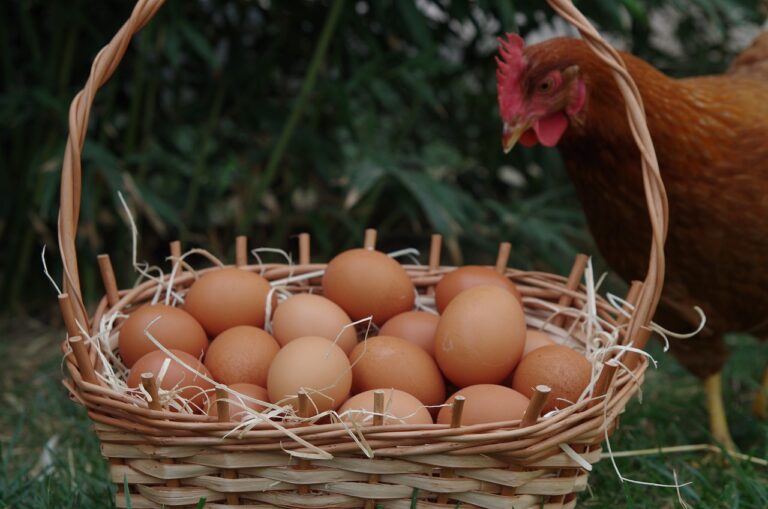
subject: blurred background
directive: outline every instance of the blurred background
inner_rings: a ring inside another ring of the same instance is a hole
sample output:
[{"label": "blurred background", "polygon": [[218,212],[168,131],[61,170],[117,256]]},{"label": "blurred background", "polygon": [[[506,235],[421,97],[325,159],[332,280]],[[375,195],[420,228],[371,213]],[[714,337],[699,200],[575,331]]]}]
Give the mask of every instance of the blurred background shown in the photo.
[{"label": "blurred background", "polygon": [[[247,233],[252,245],[295,250],[297,232],[312,233],[314,260],[323,261],[344,248],[360,244],[364,227],[378,227],[381,249],[415,247],[424,251],[432,231],[445,235],[444,264],[491,262],[498,242],[512,241],[514,266],[565,273],[576,251],[595,252],[555,149],[517,149],[507,156],[502,153],[495,90],[495,37],[506,31],[519,31],[531,42],[571,31],[540,1],[481,0],[468,2],[421,0],[341,1],[198,0],[191,2],[169,1],[133,42],[121,66],[96,99],[83,156],[83,199],[78,244],[86,302],[93,303],[101,288],[94,258],[101,252],[111,253],[122,287],[132,284],[130,233],[116,193],[122,191],[137,219],[140,233],[139,259],[161,264],[171,239],[181,239],[185,247],[200,246],[231,260],[234,235]],[[130,2],[10,0],[0,4],[0,169],[0,300],[3,312],[17,317],[44,314],[55,304],[54,291],[43,275],[39,252],[47,244],[49,265],[55,279],[61,280],[56,238],[59,174],[66,136],[69,101],[85,82],[92,59],[130,14]],[[749,40],[764,17],[756,0],[589,0],[577,4],[617,46],[637,54],[673,76],[720,71]]]},{"label": "blurred background", "polygon": [[[86,302],[93,305],[102,291],[95,262],[97,253],[110,253],[123,288],[133,284],[130,231],[117,194],[122,191],[136,219],[140,235],[138,259],[162,265],[170,240],[181,239],[186,247],[204,247],[231,262],[235,234],[249,235],[251,247],[268,246],[296,252],[296,233],[311,232],[314,261],[324,261],[345,248],[361,244],[364,227],[377,227],[382,250],[416,247],[425,253],[431,232],[445,235],[443,264],[493,262],[499,241],[511,241],[514,266],[565,273],[577,251],[596,254],[556,149],[518,148],[506,156],[502,154],[495,88],[495,38],[506,31],[521,31],[529,43],[572,31],[539,0],[388,0],[370,1],[168,0],[152,22],[135,38],[117,72],[96,98],[83,155],[83,200],[77,243]],[[69,102],[86,80],[92,59],[128,17],[132,2],[112,0],[3,0],[0,4],[0,480],[0,508],[111,507],[114,489],[85,411],[66,397],[59,344],[63,337],[53,288],[43,274],[40,254],[44,244],[53,279],[61,281],[56,234],[59,174],[66,139]],[[755,34],[766,15],[755,0],[584,0],[575,3],[613,44],[636,54],[673,76],[720,72]],[[768,508],[765,466],[695,452],[684,455],[654,455],[617,459],[623,476],[661,484],[695,481],[677,491],[622,483],[607,460],[594,472],[580,507],[600,509],[623,507],[655,509],[679,507]],[[648,372],[642,405],[631,403],[612,444],[616,451],[710,442],[700,384],[653,344],[650,348],[662,367]],[[726,368],[726,400],[734,438],[745,453],[768,458],[768,427],[753,420],[749,410],[766,351],[746,336],[728,338],[735,353]],[[606,268],[597,258],[598,274]]]}]

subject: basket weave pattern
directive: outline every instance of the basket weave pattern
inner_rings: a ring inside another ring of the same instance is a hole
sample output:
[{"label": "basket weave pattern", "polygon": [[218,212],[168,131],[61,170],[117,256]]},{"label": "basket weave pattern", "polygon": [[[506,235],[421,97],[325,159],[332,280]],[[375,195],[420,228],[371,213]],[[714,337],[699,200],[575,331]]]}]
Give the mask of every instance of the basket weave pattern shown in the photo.
[{"label": "basket weave pattern", "polygon": [[[587,487],[586,465],[599,461],[601,440],[616,427],[621,413],[642,382],[647,363],[638,357],[627,363],[633,371],[605,371],[590,397],[554,415],[523,427],[519,421],[468,426],[426,425],[365,426],[364,437],[374,457],[368,458],[340,423],[290,427],[292,432],[324,453],[311,459],[294,455],[314,452],[276,428],[265,423],[247,431],[232,433],[233,423],[219,422],[213,417],[152,409],[145,400],[118,393],[86,374],[88,365],[99,372],[101,362],[90,345],[78,359],[64,342],[66,363],[71,379],[64,381],[73,398],[86,408],[102,445],[102,454],[110,460],[112,480],[118,485],[117,506],[127,507],[126,494],[119,488],[128,483],[132,507],[193,506],[204,496],[209,507],[286,507],[301,508],[328,507],[456,507],[512,508],[543,507],[548,509],[575,507],[575,494]],[[162,4],[162,0],[139,0],[129,20],[94,60],[89,81],[73,101],[70,111],[70,132],[62,170],[59,228],[60,248],[65,271],[63,310],[70,335],[96,336],[101,319],[108,313],[127,312],[152,298],[157,284],[151,281],[121,292],[114,303],[103,297],[93,317],[89,318],[81,296],[75,243],[80,203],[80,155],[95,94],[118,66],[133,35],[149,21]],[[601,38],[573,6],[565,0],[550,0],[550,4],[581,31],[585,39],[614,70],[627,103],[628,117],[641,149],[653,240],[646,283],[633,286],[634,311],[629,322],[604,300],[597,298],[598,316],[618,330],[619,344],[643,346],[648,334],[647,325],[658,301],[664,270],[663,246],[667,222],[666,200],[639,96],[618,55]],[[506,275],[518,286],[526,302],[526,313],[542,313],[541,301],[556,307],[580,309],[587,300],[586,288],[576,284],[582,274],[567,278],[545,273],[507,270]],[[405,266],[418,291],[427,292],[451,267]],[[324,265],[301,264],[291,267],[275,264],[240,268],[261,272],[269,280],[324,269]],[[173,281],[175,290],[183,294],[196,276],[187,271]],[[579,331],[584,318],[573,315],[568,330]],[[319,287],[317,280],[310,280],[300,291]],[[576,341],[587,340],[575,333]]]}]

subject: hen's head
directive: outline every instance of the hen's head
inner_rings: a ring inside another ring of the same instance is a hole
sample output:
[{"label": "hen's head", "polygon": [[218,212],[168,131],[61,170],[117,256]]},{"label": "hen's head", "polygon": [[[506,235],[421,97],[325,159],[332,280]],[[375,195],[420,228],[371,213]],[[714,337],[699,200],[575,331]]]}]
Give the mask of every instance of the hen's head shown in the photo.
[{"label": "hen's head", "polygon": [[518,141],[527,147],[540,143],[545,146],[556,146],[569,124],[569,120],[582,110],[586,97],[586,86],[580,76],[579,67],[562,58],[559,52],[547,51],[546,43],[533,46],[524,51],[524,41],[518,34],[507,34],[506,38],[499,38],[500,46],[497,60],[497,90],[501,117],[504,122],[502,144],[505,152],[510,151]]}]

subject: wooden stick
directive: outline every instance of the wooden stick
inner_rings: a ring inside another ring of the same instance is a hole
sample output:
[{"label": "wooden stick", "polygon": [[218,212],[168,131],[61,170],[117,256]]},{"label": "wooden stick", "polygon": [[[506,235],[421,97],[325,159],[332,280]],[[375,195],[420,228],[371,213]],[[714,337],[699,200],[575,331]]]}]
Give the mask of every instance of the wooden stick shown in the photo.
[{"label": "wooden stick", "polygon": [[[622,308],[631,315],[633,312],[639,298],[643,283],[642,281],[633,280],[624,300],[626,303]],[[629,317],[622,314],[617,317],[617,326],[619,327],[625,325],[629,322]]]},{"label": "wooden stick", "polygon": [[[567,289],[573,291],[578,287],[582,278],[588,262],[588,256],[584,254],[578,254],[575,259],[568,278],[566,286]],[[571,305],[573,299],[571,295],[562,294],[558,302],[558,306],[567,307]],[[560,314],[553,319],[553,324],[559,327],[563,327],[567,316]]]},{"label": "wooden stick", "polygon": [[619,365],[615,359],[611,359],[603,363],[602,369],[593,389],[593,393],[592,400],[588,406],[590,408],[596,405],[603,400],[609,389],[616,372]]},{"label": "wooden stick", "polygon": [[[440,263],[442,243],[442,236],[439,234],[432,234],[430,244],[428,267],[428,274],[434,274],[440,269]],[[435,284],[430,284],[426,290],[426,295],[434,295],[435,291]]]},{"label": "wooden stick", "polygon": [[[634,313],[634,308],[639,300],[643,285],[642,281],[633,281],[625,299],[627,303],[624,307],[630,314]],[[644,349],[650,337],[651,330],[643,328],[639,330],[638,334],[636,338],[631,338],[627,337],[625,344],[629,344],[631,340],[634,348]],[[634,370],[640,358],[640,354],[633,352],[626,352],[623,362],[630,370]],[[626,325],[631,319],[623,314],[618,317],[618,322],[620,326]]]},{"label": "wooden stick", "polygon": [[236,266],[241,267],[246,266],[248,261],[248,255],[247,246],[248,242],[247,237],[243,235],[236,236]]},{"label": "wooden stick", "polygon": [[109,306],[112,307],[119,301],[119,293],[115,275],[111,261],[111,260],[108,254],[98,254],[97,259]]},{"label": "wooden stick", "polygon": [[69,338],[69,344],[73,351],[78,368],[84,380],[89,383],[98,384],[98,381],[86,347],[82,340],[82,336],[73,336]]},{"label": "wooden stick", "polygon": [[[460,427],[466,398],[463,396],[459,395],[454,398],[452,405],[452,411],[450,427],[452,428],[456,428]],[[451,478],[455,476],[455,472],[452,468],[444,467],[440,473],[440,477],[445,478]],[[448,494],[438,494],[437,503],[442,504],[446,504],[449,499]]]},{"label": "wooden stick", "polygon": [[[298,416],[304,418],[309,417],[310,404],[310,400],[307,394],[303,389],[298,392]],[[298,470],[304,470],[309,469],[310,465],[309,461],[305,459],[300,459],[296,468]],[[298,490],[300,495],[307,495],[310,491],[310,486],[305,484],[300,484]]]},{"label": "wooden stick", "polygon": [[70,337],[80,336],[82,333],[79,328],[75,317],[70,297],[68,293],[61,293],[58,297],[60,308],[67,332]]},{"label": "wooden stick", "polygon": [[442,243],[442,236],[439,234],[432,234],[431,238],[429,256],[429,262],[428,266],[430,274],[438,270],[440,266],[441,251]]},{"label": "wooden stick", "polygon": [[535,387],[533,396],[530,401],[528,406],[525,411],[519,427],[524,428],[532,425],[536,423],[546,403],[551,392],[551,388],[545,385],[539,385]]},{"label": "wooden stick", "polygon": [[384,410],[384,403],[385,393],[383,389],[378,389],[374,391],[374,407],[373,426],[380,426],[384,424],[384,418],[383,414]]},{"label": "wooden stick", "polygon": [[[226,400],[229,399],[229,393],[222,388],[215,388],[218,422],[225,423],[231,420],[229,404]],[[222,477],[226,479],[238,479],[238,473],[236,469],[222,469]],[[231,505],[240,505],[240,499],[238,495],[234,493],[228,493],[226,496],[227,503]]]},{"label": "wooden stick", "polygon": [[[385,392],[381,389],[374,390],[374,399],[373,412],[374,410],[373,423],[374,426],[380,426],[384,424],[384,418],[383,414],[384,410],[384,404]],[[364,505],[364,509],[374,509],[376,504],[376,499],[366,499]],[[381,477],[377,474],[370,474],[368,478],[368,483],[373,484],[378,483]]]},{"label": "wooden stick", "polygon": [[159,392],[156,380],[152,372],[141,373],[141,381],[142,385],[149,395],[150,399],[148,405],[150,409],[159,411],[163,409],[159,397]]},{"label": "wooden stick", "polygon": [[507,242],[500,243],[497,258],[495,269],[498,273],[503,274],[506,272],[507,267],[511,251],[511,243]]},{"label": "wooden stick", "polygon": [[230,422],[231,418],[230,413],[230,409],[229,402],[226,400],[229,399],[229,395],[224,389],[220,388],[215,388],[218,422]]},{"label": "wooden stick", "polygon": [[178,239],[170,243],[171,262],[173,266],[174,265],[179,262],[179,266],[176,273],[176,277],[182,276],[183,270],[183,266],[180,261],[182,254],[181,243]]},{"label": "wooden stick", "polygon": [[298,261],[299,265],[306,265],[310,264],[311,257],[310,254],[310,233],[299,233],[299,259]]},{"label": "wooden stick", "polygon": [[[156,379],[152,372],[141,373],[141,381],[144,388],[148,393],[151,399],[148,403],[151,410],[162,410],[162,406],[159,397],[159,392]],[[179,487],[181,482],[177,479],[170,479],[165,482],[166,487]],[[165,464],[173,464],[174,460],[171,458],[162,458],[161,462]]]},{"label": "wooden stick", "polygon": [[363,247],[366,249],[371,249],[371,250],[375,249],[377,238],[377,231],[371,228],[365,229],[364,238],[364,242]]},{"label": "wooden stick", "polygon": [[452,406],[452,414],[450,426],[452,428],[457,428],[461,426],[461,422],[463,414],[463,410],[465,403],[466,398],[460,395],[455,397]]}]

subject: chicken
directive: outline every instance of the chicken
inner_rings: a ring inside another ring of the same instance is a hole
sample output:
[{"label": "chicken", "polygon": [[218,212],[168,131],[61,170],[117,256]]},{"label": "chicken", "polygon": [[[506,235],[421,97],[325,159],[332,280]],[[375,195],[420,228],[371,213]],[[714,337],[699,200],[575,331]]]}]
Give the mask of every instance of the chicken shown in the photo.
[{"label": "chicken", "polygon": [[[697,338],[672,341],[671,351],[686,368],[705,381],[712,436],[728,447],[733,447],[722,402],[720,373],[727,357],[724,333],[746,331],[764,339],[768,334],[768,84],[768,33],[764,33],[722,75],[672,79],[642,60],[626,53],[621,54],[642,96],[669,201],[670,226],[665,251],[667,263],[665,287],[655,320],[668,328],[684,330],[699,320],[693,306],[700,306],[707,315],[707,326]],[[581,40],[561,37],[525,48],[521,37],[510,33],[501,43],[497,74],[500,112],[503,122],[502,145],[507,152],[518,142],[528,146],[538,143],[559,147],[598,249],[612,269],[627,281],[644,278],[650,243],[650,227],[643,190],[639,154],[630,131],[622,99],[611,73]],[[765,414],[765,393],[768,389],[768,368],[755,404],[756,413]]]}]

